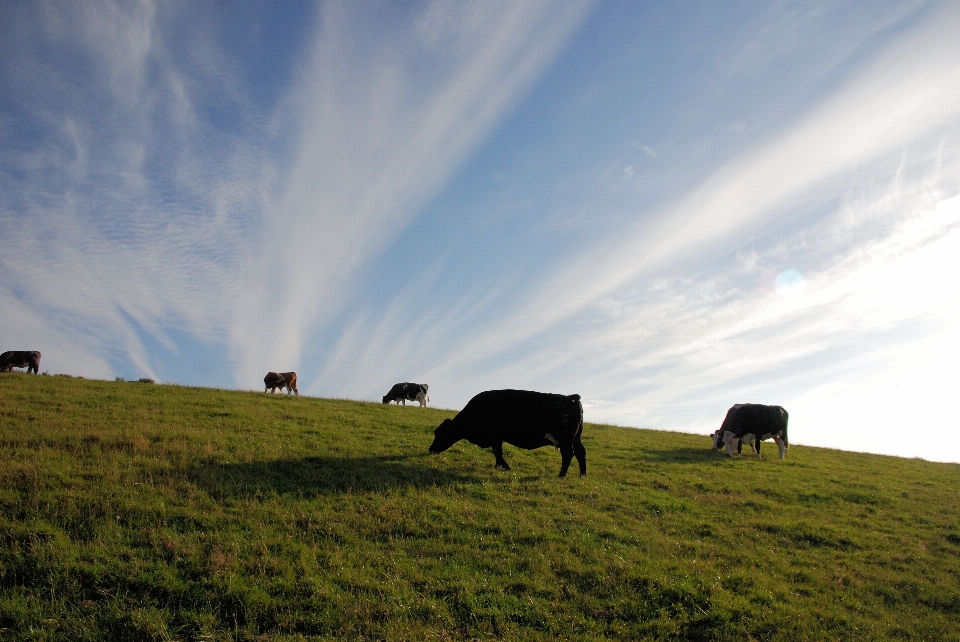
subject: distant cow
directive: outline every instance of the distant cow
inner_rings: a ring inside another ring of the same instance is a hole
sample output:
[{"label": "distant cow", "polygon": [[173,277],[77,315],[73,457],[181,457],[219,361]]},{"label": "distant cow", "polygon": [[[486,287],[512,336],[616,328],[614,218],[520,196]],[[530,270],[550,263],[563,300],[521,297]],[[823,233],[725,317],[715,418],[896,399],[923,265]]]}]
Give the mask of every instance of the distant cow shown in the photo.
[{"label": "distant cow", "polygon": [[396,401],[398,405],[402,404],[405,405],[405,400],[418,401],[421,407],[427,406],[428,398],[428,384],[406,383],[397,383],[391,389],[381,400],[385,404]]},{"label": "distant cow", "polygon": [[28,373],[32,372],[38,374],[39,365],[41,354],[39,351],[8,351],[0,354],[0,372],[11,372],[13,368],[27,368]]},{"label": "distant cow", "polygon": [[295,372],[280,373],[272,372],[268,372],[264,378],[265,392],[269,390],[272,394],[277,389],[283,390],[285,387],[289,395],[291,391],[299,395],[297,385],[297,376]]},{"label": "distant cow", "polygon": [[581,476],[586,474],[586,451],[581,441],[583,416],[579,395],[564,395],[515,390],[493,390],[480,393],[473,397],[455,418],[446,420],[434,431],[435,438],[429,449],[431,453],[441,453],[461,439],[465,439],[482,448],[492,447],[498,469],[511,470],[503,456],[502,446],[505,442],[517,447],[530,450],[551,445],[560,449],[562,461],[559,477],[565,477],[573,456],[577,458]]},{"label": "distant cow", "polygon": [[[773,406],[758,404],[735,404],[729,410],[720,428],[711,436],[714,448],[719,449],[727,447],[727,454],[732,454],[731,441],[735,436],[737,443],[736,454],[740,454],[744,442],[751,444],[759,460],[762,440],[773,439],[778,446],[781,460],[785,458],[785,453],[789,446],[787,428],[789,415],[785,409],[780,406]],[[753,436],[752,444],[747,436]],[[726,433],[731,433],[734,437],[728,437]]]}]

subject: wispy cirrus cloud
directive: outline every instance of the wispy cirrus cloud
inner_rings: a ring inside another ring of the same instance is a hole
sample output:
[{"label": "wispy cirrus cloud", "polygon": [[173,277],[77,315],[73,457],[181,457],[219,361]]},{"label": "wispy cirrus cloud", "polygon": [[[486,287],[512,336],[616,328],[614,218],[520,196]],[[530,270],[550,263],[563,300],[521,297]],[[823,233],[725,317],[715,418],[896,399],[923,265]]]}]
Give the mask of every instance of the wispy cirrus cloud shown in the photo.
[{"label": "wispy cirrus cloud", "polygon": [[862,168],[897,157],[903,149],[919,143],[934,147],[960,124],[960,68],[954,63],[960,56],[960,43],[953,35],[960,13],[950,4],[905,35],[846,84],[790,126],[764,142],[730,160],[689,193],[660,211],[643,214],[633,230],[618,230],[618,238],[605,238],[549,277],[529,301],[466,343],[453,360],[459,368],[488,357],[494,351],[509,351],[639,277],[655,278],[657,273],[687,261],[699,262],[720,256],[779,221],[789,224],[787,217],[817,207],[844,193]]},{"label": "wispy cirrus cloud", "polygon": [[168,332],[180,328],[203,340],[216,340],[235,285],[237,251],[247,239],[249,223],[238,216],[256,209],[257,185],[268,183],[260,141],[242,142],[195,113],[209,106],[208,95],[196,87],[231,86],[234,80],[175,58],[173,42],[185,34],[172,5],[161,3],[33,3],[4,9],[3,59],[0,78],[6,100],[0,132],[4,143],[0,157],[0,267],[6,287],[1,294],[3,308],[27,307],[40,322],[3,324],[4,344],[62,347],[43,351],[54,370],[103,377],[106,364],[124,374],[158,376],[156,356],[146,343],[174,353],[180,350]]},{"label": "wispy cirrus cloud", "polygon": [[392,24],[389,32],[372,29],[362,10],[347,2],[324,5],[313,51],[291,99],[298,124],[298,142],[270,223],[262,255],[246,268],[251,278],[238,308],[230,339],[237,381],[246,386],[258,381],[266,363],[289,369],[298,366],[306,339],[322,320],[331,318],[339,308],[354,274],[418,214],[418,207],[439,188],[455,168],[501,118],[550,61],[585,15],[589,3],[501,2],[468,5],[438,1]]},{"label": "wispy cirrus cloud", "polygon": [[[75,355],[59,363],[72,372],[103,375],[103,363],[157,377],[159,364],[196,343],[227,345],[236,383],[253,386],[267,367],[296,367],[310,333],[339,309],[352,278],[398,233],[551,61],[589,9],[590,2],[495,2],[473,5],[436,1],[379,11],[337,0],[318,4],[300,50],[290,54],[291,43],[255,40],[270,16],[255,16],[233,27],[213,7],[146,0],[138,3],[31,4],[4,8],[1,83],[8,100],[0,127],[4,145],[0,157],[0,244],[4,307],[23,306],[44,318],[43,326],[5,325],[3,342],[35,344],[55,335],[83,335]],[[253,77],[263,55],[286,57],[295,64],[282,88],[272,79]],[[259,49],[220,39],[230,27],[242,31]]]}]

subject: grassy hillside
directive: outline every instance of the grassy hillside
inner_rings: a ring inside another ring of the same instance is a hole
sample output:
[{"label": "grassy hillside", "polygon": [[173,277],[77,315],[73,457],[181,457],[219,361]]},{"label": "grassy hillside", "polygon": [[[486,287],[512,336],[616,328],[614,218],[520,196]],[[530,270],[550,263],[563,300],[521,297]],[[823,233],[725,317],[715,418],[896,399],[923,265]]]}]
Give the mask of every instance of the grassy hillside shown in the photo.
[{"label": "grassy hillside", "polygon": [[5,374],[0,384],[0,639],[197,639],[677,639],[712,640],[959,639],[960,631],[960,466],[793,446],[783,462],[767,444],[768,460],[728,460],[708,449],[707,437],[591,425],[584,429],[590,475],[557,479],[559,452],[504,449],[513,471],[496,471],[492,454],[463,441],[439,457],[425,454],[435,428],[451,411],[137,383]]}]

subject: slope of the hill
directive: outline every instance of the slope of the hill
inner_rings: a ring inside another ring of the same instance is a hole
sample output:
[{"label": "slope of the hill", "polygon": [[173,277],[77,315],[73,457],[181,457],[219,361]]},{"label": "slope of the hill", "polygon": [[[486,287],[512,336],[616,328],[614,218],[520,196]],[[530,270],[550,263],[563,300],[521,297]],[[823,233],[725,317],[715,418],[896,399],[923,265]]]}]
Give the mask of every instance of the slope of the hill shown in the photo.
[{"label": "slope of the hill", "polygon": [[960,629],[960,466],[794,446],[782,462],[768,442],[766,459],[724,459],[700,436],[590,425],[584,429],[590,475],[557,479],[560,455],[547,447],[530,453],[506,446],[511,472],[495,470],[491,453],[462,441],[441,456],[427,455],[433,428],[452,411],[125,382],[0,374],[0,635],[5,639],[179,639],[689,639],[714,640],[957,639]]}]

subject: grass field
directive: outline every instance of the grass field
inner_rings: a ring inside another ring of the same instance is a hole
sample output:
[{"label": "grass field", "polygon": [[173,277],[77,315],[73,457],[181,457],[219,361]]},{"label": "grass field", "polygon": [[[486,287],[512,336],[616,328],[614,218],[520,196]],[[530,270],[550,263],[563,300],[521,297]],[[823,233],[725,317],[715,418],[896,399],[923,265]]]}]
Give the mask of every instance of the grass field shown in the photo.
[{"label": "grass field", "polygon": [[960,466],[793,446],[783,462],[766,443],[767,459],[725,459],[701,436],[593,425],[584,428],[590,475],[556,479],[561,459],[555,449],[504,450],[513,471],[496,471],[492,454],[463,441],[439,456],[426,455],[433,429],[452,411],[130,382],[3,374],[0,385],[0,638],[13,640],[586,639],[787,640],[892,639],[960,639]]}]

